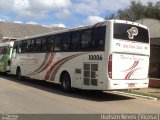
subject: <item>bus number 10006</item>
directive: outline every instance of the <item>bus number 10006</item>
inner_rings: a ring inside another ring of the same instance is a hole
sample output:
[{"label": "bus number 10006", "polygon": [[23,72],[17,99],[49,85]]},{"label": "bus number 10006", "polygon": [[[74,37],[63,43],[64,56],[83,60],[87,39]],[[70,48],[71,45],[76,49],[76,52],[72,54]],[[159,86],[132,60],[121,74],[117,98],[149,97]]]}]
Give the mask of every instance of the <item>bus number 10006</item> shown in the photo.
[{"label": "bus number 10006", "polygon": [[89,60],[94,60],[101,61],[103,59],[102,55],[89,55]]}]

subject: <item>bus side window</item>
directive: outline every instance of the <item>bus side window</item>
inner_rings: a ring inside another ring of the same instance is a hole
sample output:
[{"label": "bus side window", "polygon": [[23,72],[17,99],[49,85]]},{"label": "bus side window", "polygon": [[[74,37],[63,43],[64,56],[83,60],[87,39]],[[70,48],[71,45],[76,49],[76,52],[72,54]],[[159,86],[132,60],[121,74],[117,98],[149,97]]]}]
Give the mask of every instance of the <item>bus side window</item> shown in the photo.
[{"label": "bus side window", "polygon": [[27,51],[27,41],[25,40],[26,41],[22,41],[22,53],[26,53]]},{"label": "bus side window", "polygon": [[81,32],[77,31],[72,33],[71,46],[71,51],[78,51],[80,48],[80,33]]},{"label": "bus side window", "polygon": [[4,54],[4,47],[1,47],[1,53]]},{"label": "bus side window", "polygon": [[35,51],[34,42],[36,40],[32,39],[31,41],[31,45],[30,50],[31,53]]},{"label": "bus side window", "polygon": [[22,41],[19,42],[19,47],[18,52],[21,53],[22,51]]},{"label": "bus side window", "polygon": [[61,45],[62,35],[56,35],[55,38],[55,44],[54,51],[60,51],[61,49]]},{"label": "bus side window", "polygon": [[4,51],[3,53],[6,54],[8,54],[8,50],[9,52],[8,47],[9,46],[5,46],[3,47]]},{"label": "bus side window", "polygon": [[18,53],[18,42],[14,42],[14,44],[13,49],[15,53]]},{"label": "bus side window", "polygon": [[7,46],[7,54],[10,54],[10,46]]},{"label": "bus side window", "polygon": [[13,47],[12,54],[12,58],[15,58],[16,57],[16,53],[18,53],[18,43],[19,42],[15,41]]},{"label": "bus side window", "polygon": [[27,40],[27,52],[31,52],[31,46],[32,48],[31,44],[31,40]]},{"label": "bus side window", "polygon": [[84,30],[83,32],[82,30],[81,39],[81,49],[84,50],[90,50],[91,46],[92,35],[92,31],[90,30]]},{"label": "bus side window", "polygon": [[52,52],[54,49],[54,36],[48,36],[46,41],[47,41],[46,47],[47,45],[47,51]]},{"label": "bus side window", "polygon": [[36,38],[35,41],[35,46],[34,44],[35,48],[35,52],[40,52],[41,50],[41,38]]},{"label": "bus side window", "polygon": [[42,51],[45,52],[47,51],[47,44],[46,37],[43,37],[42,40]]},{"label": "bus side window", "polygon": [[98,27],[94,29],[93,39],[92,44],[92,50],[101,50],[99,51],[104,50],[105,42],[105,41],[106,27],[104,26],[100,26],[102,27]]},{"label": "bus side window", "polygon": [[66,33],[62,35],[62,51],[69,51],[70,49],[71,35],[70,33]]}]

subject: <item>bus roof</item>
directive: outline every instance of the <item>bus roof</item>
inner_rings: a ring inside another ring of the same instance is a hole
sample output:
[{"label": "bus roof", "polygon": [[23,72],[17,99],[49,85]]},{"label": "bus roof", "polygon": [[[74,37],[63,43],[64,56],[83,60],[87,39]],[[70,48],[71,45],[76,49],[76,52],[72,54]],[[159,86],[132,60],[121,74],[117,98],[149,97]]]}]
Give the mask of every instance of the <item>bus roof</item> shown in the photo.
[{"label": "bus roof", "polygon": [[10,44],[12,47],[14,42],[13,41],[10,42],[0,43],[0,46],[9,46]]},{"label": "bus roof", "polygon": [[95,24],[81,26],[73,28],[65,29],[51,32],[43,34],[33,35],[35,36],[30,36],[18,39],[15,41],[24,40],[31,39],[36,37],[40,37],[52,35],[60,33],[68,32],[76,30],[80,30],[85,29],[98,27],[106,25],[107,22],[116,23],[118,23],[131,24],[142,27],[146,29],[147,29],[149,28],[141,24],[134,22],[122,20],[117,20],[113,19],[111,20],[107,20],[100,22],[99,22]]},{"label": "bus roof", "polygon": [[124,24],[122,23],[126,24],[130,24],[142,27],[146,29],[150,29],[146,26],[135,22],[123,20],[111,20],[115,23],[120,23]]}]

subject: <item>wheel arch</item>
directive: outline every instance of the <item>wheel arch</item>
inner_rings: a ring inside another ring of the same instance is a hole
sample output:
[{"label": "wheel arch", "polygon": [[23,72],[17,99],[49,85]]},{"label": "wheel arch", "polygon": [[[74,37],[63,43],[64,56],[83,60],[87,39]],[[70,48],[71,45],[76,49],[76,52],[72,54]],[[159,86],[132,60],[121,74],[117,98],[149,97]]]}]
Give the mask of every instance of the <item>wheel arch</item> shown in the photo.
[{"label": "wheel arch", "polygon": [[70,78],[71,82],[71,86],[72,84],[72,79],[69,71],[65,70],[63,70],[60,75],[59,79],[59,83],[63,82],[62,81],[62,78],[64,74],[68,74]]},{"label": "wheel arch", "polygon": [[21,70],[20,66],[17,66],[16,71],[16,75],[18,71],[20,69]]}]

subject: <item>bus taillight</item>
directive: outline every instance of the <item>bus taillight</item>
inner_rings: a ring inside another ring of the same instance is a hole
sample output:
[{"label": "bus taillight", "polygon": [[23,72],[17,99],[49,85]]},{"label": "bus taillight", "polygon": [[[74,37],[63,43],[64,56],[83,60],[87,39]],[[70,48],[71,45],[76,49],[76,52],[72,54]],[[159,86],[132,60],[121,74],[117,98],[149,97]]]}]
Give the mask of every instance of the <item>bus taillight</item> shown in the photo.
[{"label": "bus taillight", "polygon": [[112,55],[109,56],[108,67],[108,72],[109,78],[113,79],[112,78]]}]

